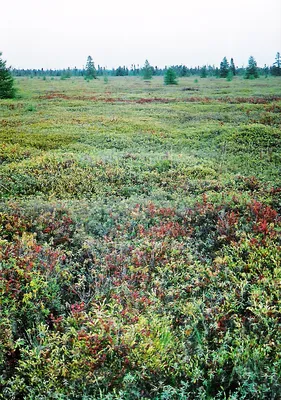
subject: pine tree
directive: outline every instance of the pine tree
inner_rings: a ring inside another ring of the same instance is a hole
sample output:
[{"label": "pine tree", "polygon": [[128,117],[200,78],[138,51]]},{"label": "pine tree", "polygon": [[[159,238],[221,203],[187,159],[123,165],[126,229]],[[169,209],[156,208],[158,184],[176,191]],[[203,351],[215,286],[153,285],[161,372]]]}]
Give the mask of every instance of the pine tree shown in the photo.
[{"label": "pine tree", "polygon": [[165,85],[167,85],[178,84],[177,79],[176,73],[175,73],[174,69],[170,67],[171,68],[168,68],[164,76],[164,81]]},{"label": "pine tree", "polygon": [[181,76],[182,76],[184,77],[188,75],[188,70],[186,66],[184,65],[183,64],[182,69]]},{"label": "pine tree", "polygon": [[1,59],[2,54],[0,51],[0,97],[1,99],[8,98],[12,98],[15,96],[14,81],[10,71],[6,66],[6,62]]},{"label": "pine tree", "polygon": [[95,79],[97,78],[97,74],[92,57],[90,56],[88,56],[86,66],[86,70],[85,79]]},{"label": "pine tree", "polygon": [[236,69],[233,58],[231,58],[230,65],[230,70],[232,73],[234,77],[236,74]]},{"label": "pine tree", "polygon": [[267,79],[269,73],[269,69],[267,65],[265,63],[263,70],[264,75]]},{"label": "pine tree", "polygon": [[248,61],[248,65],[246,69],[245,79],[253,79],[258,78],[258,72],[257,65],[256,61],[253,56],[250,56],[249,60]]},{"label": "pine tree", "polygon": [[233,73],[231,69],[228,71],[228,73],[226,79],[226,80],[230,82],[231,80],[232,82],[233,77]]},{"label": "pine tree", "polygon": [[220,64],[220,77],[222,78],[226,78],[228,74],[229,70],[229,64],[226,57],[225,56]]},{"label": "pine tree", "polygon": [[142,70],[143,79],[146,80],[150,80],[152,77],[153,73],[153,69],[149,63],[148,60],[146,60],[144,66]]},{"label": "pine tree", "polygon": [[279,69],[281,68],[281,59],[280,52],[277,52],[275,60],[276,67]]},{"label": "pine tree", "polygon": [[272,67],[271,70],[272,75],[277,76],[281,76],[281,61],[280,52],[277,52],[275,59],[275,62],[274,62]]},{"label": "pine tree", "polygon": [[201,66],[200,75],[201,78],[206,78],[207,76],[207,68],[205,64],[202,68]]}]

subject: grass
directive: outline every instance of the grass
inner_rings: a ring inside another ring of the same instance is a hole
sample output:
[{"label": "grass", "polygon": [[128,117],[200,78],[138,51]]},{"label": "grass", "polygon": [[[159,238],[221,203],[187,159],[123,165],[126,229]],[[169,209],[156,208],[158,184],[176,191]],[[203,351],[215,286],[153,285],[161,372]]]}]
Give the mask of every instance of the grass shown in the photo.
[{"label": "grass", "polygon": [[61,80],[17,78],[18,99],[0,101],[0,398],[53,399],[228,399],[281,398],[280,331],[280,267],[281,95],[279,78],[248,80],[237,78],[232,80],[180,78],[177,86],[164,86],[162,78],[154,78],[148,82],[132,77],[117,78],[109,77],[108,81],[75,79]]}]

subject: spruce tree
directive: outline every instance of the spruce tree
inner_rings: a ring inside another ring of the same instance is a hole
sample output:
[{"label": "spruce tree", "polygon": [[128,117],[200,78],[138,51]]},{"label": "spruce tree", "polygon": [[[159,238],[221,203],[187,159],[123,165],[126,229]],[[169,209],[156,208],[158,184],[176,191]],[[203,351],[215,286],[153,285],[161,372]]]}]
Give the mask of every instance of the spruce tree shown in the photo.
[{"label": "spruce tree", "polygon": [[273,64],[276,64],[277,68],[281,68],[281,59],[280,52],[277,52],[275,60],[275,63]]},{"label": "spruce tree", "polygon": [[10,71],[6,66],[6,62],[1,59],[2,54],[0,51],[0,98],[3,99],[8,98],[12,98],[15,96],[14,81]]},{"label": "spruce tree", "polygon": [[168,68],[164,76],[164,81],[165,85],[167,85],[178,84],[177,79],[176,73],[175,73],[174,69],[170,67],[171,68]]},{"label": "spruce tree", "polygon": [[233,73],[231,69],[228,71],[228,74],[226,78],[226,80],[230,82],[231,80],[232,82],[233,77]]},{"label": "spruce tree", "polygon": [[236,74],[236,69],[233,58],[231,58],[230,65],[230,70],[232,73],[234,77]]},{"label": "spruce tree", "polygon": [[226,78],[228,74],[229,70],[229,64],[226,57],[225,56],[220,64],[220,77],[222,78]]},{"label": "spruce tree", "polygon": [[274,62],[272,67],[271,70],[272,75],[277,76],[281,76],[281,59],[280,52],[277,52],[275,59],[275,62]]},{"label": "spruce tree", "polygon": [[253,79],[258,78],[258,72],[257,65],[256,61],[253,56],[250,56],[249,60],[248,61],[248,65],[246,69],[245,79]]},{"label": "spruce tree", "polygon": [[206,78],[207,76],[207,68],[205,64],[202,68],[201,66],[200,73],[200,77],[202,78]]},{"label": "spruce tree", "polygon": [[97,74],[92,57],[90,56],[88,56],[86,66],[86,70],[85,79],[95,79],[97,78]]},{"label": "spruce tree", "polygon": [[264,75],[267,79],[269,73],[269,69],[267,65],[265,63],[263,70]]},{"label": "spruce tree", "polygon": [[182,67],[181,76],[184,77],[188,75],[188,70],[186,66],[184,64]]},{"label": "spruce tree", "polygon": [[153,69],[149,63],[148,60],[146,60],[144,66],[142,70],[143,79],[146,80],[150,80],[152,77],[153,73]]}]

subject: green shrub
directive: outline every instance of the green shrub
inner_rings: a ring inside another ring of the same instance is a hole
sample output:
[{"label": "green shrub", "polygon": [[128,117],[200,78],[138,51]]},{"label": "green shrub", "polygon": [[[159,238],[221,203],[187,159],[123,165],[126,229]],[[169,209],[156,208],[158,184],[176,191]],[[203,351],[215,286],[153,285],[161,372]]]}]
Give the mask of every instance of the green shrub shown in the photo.
[{"label": "green shrub", "polygon": [[173,68],[168,68],[164,76],[164,81],[165,85],[174,85],[178,84],[176,74]]}]

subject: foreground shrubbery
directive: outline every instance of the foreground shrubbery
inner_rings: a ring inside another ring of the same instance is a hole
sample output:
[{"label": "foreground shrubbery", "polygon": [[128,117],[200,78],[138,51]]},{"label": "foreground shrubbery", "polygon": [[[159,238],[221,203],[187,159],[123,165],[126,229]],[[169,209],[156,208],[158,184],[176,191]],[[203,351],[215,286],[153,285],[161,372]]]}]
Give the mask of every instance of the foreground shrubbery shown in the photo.
[{"label": "foreground shrubbery", "polygon": [[277,398],[281,395],[279,378],[281,373],[280,354],[281,335],[279,330],[280,308],[279,302],[280,292],[279,281],[281,273],[280,256],[280,217],[271,205],[279,191],[274,189],[268,192],[268,204],[253,200],[244,204],[233,198],[229,204],[214,204],[205,197],[191,208],[177,210],[173,208],[137,205],[123,216],[104,214],[104,219],[111,221],[105,235],[87,239],[88,222],[84,227],[73,220],[66,210],[45,210],[45,214],[31,216],[18,209],[0,215],[2,228],[1,255],[1,381],[3,398],[107,398],[226,398]]}]

